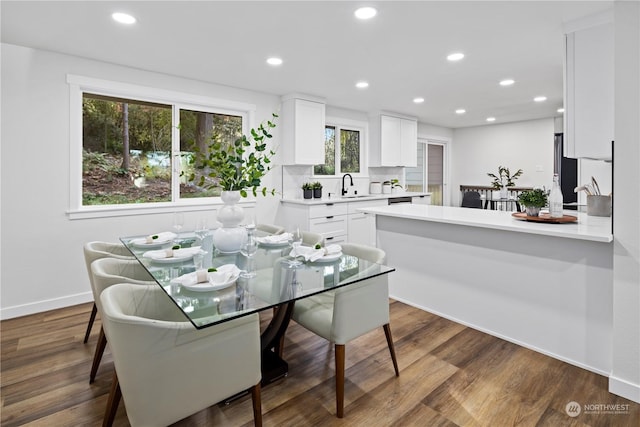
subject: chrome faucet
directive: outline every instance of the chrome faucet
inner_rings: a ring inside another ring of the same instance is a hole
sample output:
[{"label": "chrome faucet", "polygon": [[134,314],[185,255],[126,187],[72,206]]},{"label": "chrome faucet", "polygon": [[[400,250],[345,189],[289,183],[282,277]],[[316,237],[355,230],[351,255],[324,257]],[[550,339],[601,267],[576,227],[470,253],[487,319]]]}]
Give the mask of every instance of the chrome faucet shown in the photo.
[{"label": "chrome faucet", "polygon": [[350,180],[350,186],[353,186],[353,180],[351,174],[347,173],[348,174],[344,174],[342,178],[342,190],[341,192],[342,196],[343,196],[349,192],[345,189],[345,177],[347,177],[348,176]]}]

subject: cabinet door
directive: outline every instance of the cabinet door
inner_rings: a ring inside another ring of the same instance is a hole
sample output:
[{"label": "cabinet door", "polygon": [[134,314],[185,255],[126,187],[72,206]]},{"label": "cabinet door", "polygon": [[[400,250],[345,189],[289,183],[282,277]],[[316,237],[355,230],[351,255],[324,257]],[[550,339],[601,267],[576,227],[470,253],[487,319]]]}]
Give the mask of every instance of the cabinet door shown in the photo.
[{"label": "cabinet door", "polygon": [[305,164],[310,165],[323,164],[325,160],[324,148],[325,144],[324,138],[325,126],[325,105],[321,103],[298,99],[295,101],[295,113],[296,117],[295,122],[295,164]]},{"label": "cabinet door", "polygon": [[401,145],[400,151],[401,157],[399,165],[407,167],[417,167],[417,122],[412,120],[402,119],[400,121],[400,137]]},{"label": "cabinet door", "polygon": [[357,243],[366,245],[375,246],[376,240],[375,215],[361,212],[348,215],[349,218],[348,223],[348,241],[351,243]]},{"label": "cabinet door", "polygon": [[577,31],[566,36],[566,88],[565,101],[566,105],[565,118],[565,153],[566,157],[606,159],[611,159],[611,141],[613,140],[614,118],[613,112],[614,92],[613,24],[606,24]]},{"label": "cabinet door", "polygon": [[381,130],[380,139],[380,166],[397,166],[401,165],[401,152],[400,148],[401,132],[401,119],[394,117],[381,115],[380,121]]},{"label": "cabinet door", "polygon": [[412,197],[412,204],[419,204],[430,205],[431,203],[430,199],[431,197],[430,195],[427,195],[423,196],[418,196]]}]

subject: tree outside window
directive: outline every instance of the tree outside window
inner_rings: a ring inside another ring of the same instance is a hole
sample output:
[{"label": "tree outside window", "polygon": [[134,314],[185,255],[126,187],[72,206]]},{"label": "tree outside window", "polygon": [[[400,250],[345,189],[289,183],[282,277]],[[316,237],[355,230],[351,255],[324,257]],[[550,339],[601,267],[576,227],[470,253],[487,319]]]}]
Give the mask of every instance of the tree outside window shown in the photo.
[{"label": "tree outside window", "polygon": [[[325,126],[325,163],[321,165],[314,165],[314,175],[339,175],[345,173],[359,173],[361,168],[360,156],[361,152],[360,136],[361,132],[357,130],[344,129],[338,126]],[[339,152],[339,157],[335,154]]]}]

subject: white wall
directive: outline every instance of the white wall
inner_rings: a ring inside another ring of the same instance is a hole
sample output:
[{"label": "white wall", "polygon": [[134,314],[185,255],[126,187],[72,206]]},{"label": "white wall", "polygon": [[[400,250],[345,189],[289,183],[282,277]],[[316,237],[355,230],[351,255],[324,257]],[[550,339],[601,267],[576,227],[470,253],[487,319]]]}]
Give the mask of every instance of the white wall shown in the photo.
[{"label": "white wall", "polygon": [[509,167],[512,173],[519,169],[523,169],[523,173],[516,182],[516,186],[530,187],[543,185],[550,189],[553,179],[554,118],[543,119],[513,123],[454,129],[451,146],[451,180],[450,193],[452,206],[460,206],[459,185],[491,185],[491,180],[486,173],[497,173],[498,166]]},{"label": "white wall", "polygon": [[[0,252],[2,257],[0,317],[7,318],[92,300],[82,253],[82,243],[92,240],[116,241],[119,236],[150,233],[166,229],[170,224],[170,213],[93,219],[70,220],[66,213],[69,208],[70,177],[69,168],[69,89],[65,79],[68,73],[247,103],[256,105],[255,120],[262,121],[279,109],[279,97],[132,69],[86,59],[2,44],[2,89],[1,223],[2,235]],[[273,222],[279,197],[258,198],[258,221]],[[279,189],[281,184],[281,166],[266,175],[265,184]],[[186,227],[193,225],[202,212],[186,212]]]}]

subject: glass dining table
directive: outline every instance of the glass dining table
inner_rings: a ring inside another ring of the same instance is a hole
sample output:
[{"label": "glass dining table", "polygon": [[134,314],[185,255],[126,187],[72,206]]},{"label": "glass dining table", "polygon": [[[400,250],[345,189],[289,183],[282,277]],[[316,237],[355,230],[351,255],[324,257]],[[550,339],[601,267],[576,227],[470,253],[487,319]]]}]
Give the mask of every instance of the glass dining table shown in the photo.
[{"label": "glass dining table", "polygon": [[[315,261],[296,262],[289,254],[291,247],[289,242],[259,243],[257,252],[250,258],[239,253],[222,253],[216,250],[211,235],[200,239],[190,232],[183,232],[177,237],[162,243],[147,242],[144,236],[128,236],[120,239],[196,329],[202,329],[254,313],[273,308],[272,319],[261,335],[263,386],[287,374],[289,365],[282,359],[282,343],[296,300],[351,285],[370,278],[392,272],[394,268],[342,253],[327,255]],[[182,247],[175,256],[166,256],[177,243]],[[208,271],[207,275],[217,275],[217,280],[203,280],[203,273]],[[245,274],[249,270],[256,274]]]}]

